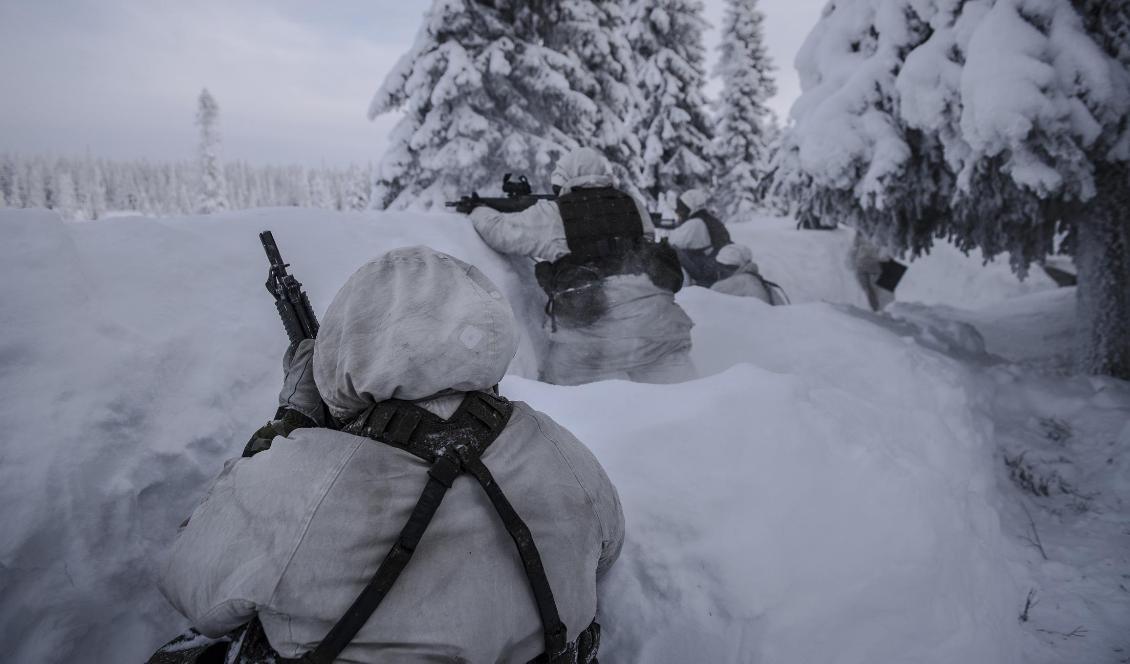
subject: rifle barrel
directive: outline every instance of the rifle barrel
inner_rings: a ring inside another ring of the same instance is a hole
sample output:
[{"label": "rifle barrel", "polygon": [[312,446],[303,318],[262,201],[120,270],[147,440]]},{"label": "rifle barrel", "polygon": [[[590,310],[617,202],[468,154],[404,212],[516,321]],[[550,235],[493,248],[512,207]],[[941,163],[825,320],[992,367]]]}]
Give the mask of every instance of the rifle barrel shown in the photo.
[{"label": "rifle barrel", "polygon": [[269,261],[273,268],[279,272],[278,276],[285,276],[285,269],[288,265],[282,261],[281,255],[273,237],[272,231],[264,231],[259,234],[261,242]]}]

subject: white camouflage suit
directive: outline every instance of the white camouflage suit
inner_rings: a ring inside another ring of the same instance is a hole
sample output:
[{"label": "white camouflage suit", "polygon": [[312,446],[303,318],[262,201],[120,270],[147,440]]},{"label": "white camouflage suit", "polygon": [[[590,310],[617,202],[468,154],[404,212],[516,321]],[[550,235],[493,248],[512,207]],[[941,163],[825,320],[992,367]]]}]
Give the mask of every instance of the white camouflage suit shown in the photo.
[{"label": "white camouflage suit", "polygon": [[751,250],[745,246],[734,242],[720,249],[716,258],[719,264],[736,267],[734,273],[727,277],[716,282],[711,286],[711,290],[731,295],[756,298],[768,304],[775,304],[774,297],[760,275],[759,269],[753,259]]},{"label": "white camouflage suit", "polygon": [[[428,464],[405,451],[365,438],[324,428],[304,428],[276,438],[268,451],[229,461],[171,547],[160,578],[160,588],[172,604],[206,635],[220,636],[258,615],[271,645],[284,656],[295,657],[315,646],[350,606],[392,546],[426,483]],[[326,312],[312,356],[307,343],[295,356],[288,373],[313,373],[316,388],[336,418],[349,421],[373,403],[392,398],[410,400],[441,417],[450,417],[467,391],[488,389],[501,379],[518,346],[512,310],[497,287],[474,267],[422,246],[391,252],[361,267],[344,285]],[[513,542],[476,480],[465,475],[455,480],[411,559],[382,604],[336,661],[357,663],[498,662],[523,664],[543,652],[542,626],[529,583]],[[510,422],[481,458],[532,532],[570,641],[592,622],[597,610],[596,578],[616,560],[624,537],[624,520],[616,490],[591,452],[562,426],[524,403],[516,402]],[[305,392],[288,382],[282,401],[316,416],[319,405],[299,404]]]},{"label": "white camouflage suit", "polygon": [[[541,366],[542,379],[553,384],[572,385],[617,378],[650,383],[674,383],[694,378],[696,373],[690,359],[692,321],[675,302],[673,293],[655,285],[646,274],[608,276],[600,283],[608,304],[607,312],[593,324],[581,327],[561,325],[549,333],[549,346]],[[520,212],[502,213],[486,207],[478,207],[470,214],[475,228],[487,245],[502,253],[552,261],[569,253],[563,221],[556,202],[539,200],[534,206]],[[567,154],[558,163],[552,177],[553,184],[561,186],[563,195],[576,188],[613,186],[614,180],[607,160],[595,150],[582,147]],[[636,198],[646,237],[654,237],[654,229],[645,205]]]}]

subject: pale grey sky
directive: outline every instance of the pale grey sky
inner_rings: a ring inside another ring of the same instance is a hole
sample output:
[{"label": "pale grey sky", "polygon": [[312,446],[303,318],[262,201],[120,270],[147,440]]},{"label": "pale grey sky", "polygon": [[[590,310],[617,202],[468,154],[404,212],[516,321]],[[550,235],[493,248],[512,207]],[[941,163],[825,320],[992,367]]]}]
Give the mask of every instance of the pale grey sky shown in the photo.
[{"label": "pale grey sky", "polygon": [[[100,157],[164,160],[191,158],[196,136],[193,124],[196,95],[207,86],[220,104],[224,157],[263,163],[341,164],[378,160],[395,117],[385,116],[372,123],[364,117],[369,100],[396,59],[411,45],[428,2],[424,0],[337,0],[333,2],[283,0],[0,0],[0,151],[62,155],[89,152]],[[767,19],[767,44],[777,67],[780,92],[771,104],[783,120],[800,87],[791,60],[817,18],[825,0],[759,0]],[[707,18],[715,27],[721,23],[723,0],[705,0]],[[716,28],[706,35],[711,67],[716,53]]]}]

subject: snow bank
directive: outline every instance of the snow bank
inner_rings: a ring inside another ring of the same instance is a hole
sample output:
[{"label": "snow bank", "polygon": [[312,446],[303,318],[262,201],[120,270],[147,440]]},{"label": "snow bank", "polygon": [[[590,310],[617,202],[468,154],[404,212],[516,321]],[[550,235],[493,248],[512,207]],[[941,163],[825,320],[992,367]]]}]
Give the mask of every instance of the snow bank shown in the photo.
[{"label": "snow bank", "polygon": [[[753,221],[728,225],[733,240],[751,247],[763,276],[782,285],[794,303],[819,301],[845,303],[867,308],[867,301],[848,263],[848,258],[854,231],[845,227],[822,231],[796,230],[794,220],[786,217],[756,217]],[[967,309],[979,309],[999,304],[1025,294],[1053,289],[1056,285],[1035,265],[1025,280],[1018,279],[1012,272],[1006,259],[986,263],[978,250],[967,256],[950,244],[938,241],[929,254],[912,261],[896,293],[896,300],[934,305],[942,304]]]},{"label": "snow bank", "polygon": [[[706,378],[671,387],[608,382],[566,389],[531,381],[537,328],[529,329],[503,393],[528,401],[562,421],[593,448],[621,490],[630,530],[623,557],[601,589],[606,659],[613,662],[1010,662],[1020,650],[1016,614],[1024,594],[1009,577],[1009,543],[1000,535],[991,465],[991,423],[980,407],[983,395],[966,366],[915,341],[920,329],[837,305],[814,303],[777,308],[692,287],[679,296],[695,321],[695,359]],[[69,225],[43,212],[0,210],[0,275],[6,286],[0,313],[0,419],[5,422],[0,475],[4,538],[0,546],[0,644],[10,661],[138,661],[183,624],[153,588],[150,563],[194,505],[204,484],[273,410],[285,340],[266,292],[258,231],[269,227],[320,312],[346,277],[366,258],[397,245],[426,243],[478,265],[533,319],[537,300],[519,277],[529,264],[504,260],[484,248],[461,216],[436,214],[352,214],[279,208],[184,219],[120,219]],[[821,300],[820,285],[844,281],[842,262],[832,260],[837,233],[828,234],[827,245],[797,243],[778,230],[749,228],[759,262],[799,300]]]}]

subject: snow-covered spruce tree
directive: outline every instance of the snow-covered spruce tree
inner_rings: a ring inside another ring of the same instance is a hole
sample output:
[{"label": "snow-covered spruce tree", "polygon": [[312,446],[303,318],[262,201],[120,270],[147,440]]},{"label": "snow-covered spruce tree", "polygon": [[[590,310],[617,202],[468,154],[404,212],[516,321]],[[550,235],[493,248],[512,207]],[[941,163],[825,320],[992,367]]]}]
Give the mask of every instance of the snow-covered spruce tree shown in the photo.
[{"label": "snow-covered spruce tree", "polygon": [[597,115],[597,104],[573,86],[583,72],[580,62],[550,47],[545,35],[553,28],[548,19],[559,14],[560,1],[525,2],[521,0],[433,0],[412,48],[396,64],[370,103],[369,118],[400,108],[405,113],[389,137],[390,144],[377,169],[373,206],[380,208],[435,205],[474,190],[497,189],[503,172],[526,173],[539,188],[547,187],[546,174],[559,156],[580,143],[569,131],[583,118]]},{"label": "snow-covered spruce tree", "polygon": [[19,207],[17,177],[17,168],[15,159],[9,154],[5,154],[0,161],[0,194],[4,199],[4,205],[11,207]]},{"label": "snow-covered spruce tree", "polygon": [[199,186],[197,210],[204,215],[224,210],[228,207],[225,193],[223,172],[219,160],[220,137],[218,126],[219,107],[207,89],[203,89],[199,97],[196,123],[200,130],[199,157]]},{"label": "snow-covered spruce tree", "polygon": [[791,191],[802,212],[845,220],[894,249],[927,252],[936,237],[949,238],[965,251],[979,246],[988,257],[1006,252],[1018,273],[1053,250],[1056,233],[1066,231],[1079,268],[1080,366],[1084,370],[1130,378],[1130,219],[1126,214],[1127,162],[1130,158],[1130,69],[1125,58],[1126,4],[1055,0],[1011,0],[922,3],[906,0],[840,0],[829,5],[797,57],[803,93],[792,109],[793,122],[778,158],[777,185]]},{"label": "snow-covered spruce tree", "polygon": [[345,208],[349,210],[358,211],[368,209],[370,202],[370,192],[371,186],[370,177],[370,168],[362,169],[352,164],[346,174]]},{"label": "snow-covered spruce tree", "polygon": [[78,207],[75,182],[69,171],[59,168],[54,174],[51,189],[51,208],[58,212],[64,219],[72,219]]},{"label": "snow-covered spruce tree", "polygon": [[632,48],[626,36],[627,20],[624,0],[565,0],[557,4],[558,14],[549,17],[546,44],[579,63],[570,82],[571,86],[595,102],[595,113],[565,117],[569,122],[564,131],[582,144],[603,152],[611,162],[618,178],[626,186],[634,188],[642,175],[643,167],[641,142],[635,131],[643,102],[641,97]]},{"label": "snow-covered spruce tree", "polygon": [[25,163],[22,181],[23,189],[22,196],[24,208],[42,208],[47,207],[46,170],[41,158],[34,158]]},{"label": "snow-covered spruce tree", "polygon": [[759,185],[764,176],[775,122],[765,102],[776,93],[776,85],[772,75],[773,68],[763,41],[763,14],[757,7],[757,0],[728,0],[715,72],[722,80],[722,91],[717,103],[717,120],[712,148],[715,172],[715,205],[726,221],[746,218],[763,204]]},{"label": "snow-covered spruce tree", "polygon": [[311,170],[308,176],[308,183],[310,206],[321,209],[332,209],[333,204],[328,185],[322,172],[318,170]]},{"label": "snow-covered spruce tree", "polygon": [[703,88],[705,82],[703,32],[707,25],[702,16],[702,3],[698,0],[630,0],[628,37],[635,56],[643,105],[637,131],[643,143],[644,168],[640,186],[654,203],[666,191],[681,191],[695,187],[708,187],[712,179],[710,156],[711,124],[707,112]]}]

